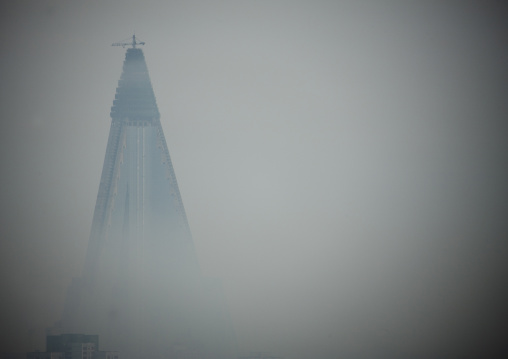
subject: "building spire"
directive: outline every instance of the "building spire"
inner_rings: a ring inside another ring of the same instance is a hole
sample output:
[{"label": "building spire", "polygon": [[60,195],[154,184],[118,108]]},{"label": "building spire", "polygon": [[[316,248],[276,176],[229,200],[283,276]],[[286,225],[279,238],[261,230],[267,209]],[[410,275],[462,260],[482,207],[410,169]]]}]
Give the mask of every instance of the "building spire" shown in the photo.
[{"label": "building spire", "polygon": [[131,48],[136,48],[136,45],[145,45],[145,42],[139,41],[136,40],[136,37],[134,33],[130,42],[125,42],[128,40],[126,40],[119,42],[113,43],[112,46],[123,46],[121,47],[129,46],[129,45],[133,47]]}]

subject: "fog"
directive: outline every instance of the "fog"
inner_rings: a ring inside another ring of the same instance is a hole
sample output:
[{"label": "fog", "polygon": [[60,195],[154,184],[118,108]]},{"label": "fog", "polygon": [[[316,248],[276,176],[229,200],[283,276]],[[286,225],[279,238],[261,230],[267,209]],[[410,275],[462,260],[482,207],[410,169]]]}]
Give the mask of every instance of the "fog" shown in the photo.
[{"label": "fog", "polygon": [[201,268],[206,276],[221,278],[241,352],[265,351],[288,358],[485,357],[508,352],[503,335],[507,313],[507,180],[508,131],[507,10],[496,2],[314,1],[21,1],[1,5],[0,110],[1,201],[0,292],[2,351],[44,350],[45,329],[61,317],[68,284],[82,272],[111,119],[109,115],[126,50],[109,46],[134,34],[147,44],[143,49]]}]

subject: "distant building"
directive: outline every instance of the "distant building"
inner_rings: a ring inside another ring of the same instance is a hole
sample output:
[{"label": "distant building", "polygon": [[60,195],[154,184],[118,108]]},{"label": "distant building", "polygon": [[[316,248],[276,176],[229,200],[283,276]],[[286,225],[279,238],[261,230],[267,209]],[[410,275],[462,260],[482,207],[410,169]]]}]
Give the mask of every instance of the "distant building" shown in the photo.
[{"label": "distant building", "polygon": [[65,359],[65,353],[63,352],[44,352],[37,351],[33,352],[30,352],[26,354],[26,359]]},{"label": "distant building", "polygon": [[98,333],[104,348],[119,350],[123,359],[189,359],[193,358],[232,359],[236,357],[235,336],[220,281],[206,278],[201,271],[162,126],[144,55],[133,35],[132,42],[114,44],[122,46],[132,45],[126,52],[122,71],[111,110],[111,125],[93,219],[88,248],[82,275],[70,283],[61,320],[51,330],[51,334],[70,333]]},{"label": "distant building", "polygon": [[62,334],[60,335],[48,335],[46,339],[46,351],[44,352],[37,351],[27,353],[26,359],[119,359],[119,353],[114,351],[99,351],[99,339],[98,335],[72,334]]}]

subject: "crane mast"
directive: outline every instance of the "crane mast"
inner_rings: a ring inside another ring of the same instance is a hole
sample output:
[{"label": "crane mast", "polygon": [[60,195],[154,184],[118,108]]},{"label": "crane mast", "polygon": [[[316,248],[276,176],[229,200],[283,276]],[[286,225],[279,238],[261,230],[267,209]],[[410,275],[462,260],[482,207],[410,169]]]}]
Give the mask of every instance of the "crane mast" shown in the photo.
[{"label": "crane mast", "polygon": [[121,47],[129,46],[129,45],[133,47],[131,48],[136,48],[136,45],[145,45],[145,42],[139,41],[136,40],[136,36],[134,34],[132,37],[132,41],[128,42],[117,42],[112,44],[112,46],[123,46]]}]

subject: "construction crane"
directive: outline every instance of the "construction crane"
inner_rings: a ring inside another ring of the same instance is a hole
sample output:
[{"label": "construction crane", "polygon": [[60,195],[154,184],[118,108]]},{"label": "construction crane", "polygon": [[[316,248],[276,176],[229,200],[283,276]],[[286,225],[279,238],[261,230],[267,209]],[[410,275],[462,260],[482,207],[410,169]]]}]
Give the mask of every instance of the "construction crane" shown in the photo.
[{"label": "construction crane", "polygon": [[136,45],[145,45],[145,42],[143,42],[137,41],[135,35],[132,36],[132,41],[130,42],[117,42],[112,44],[112,46],[123,46],[121,47],[129,46],[129,45],[133,47],[131,48],[136,48]]}]

